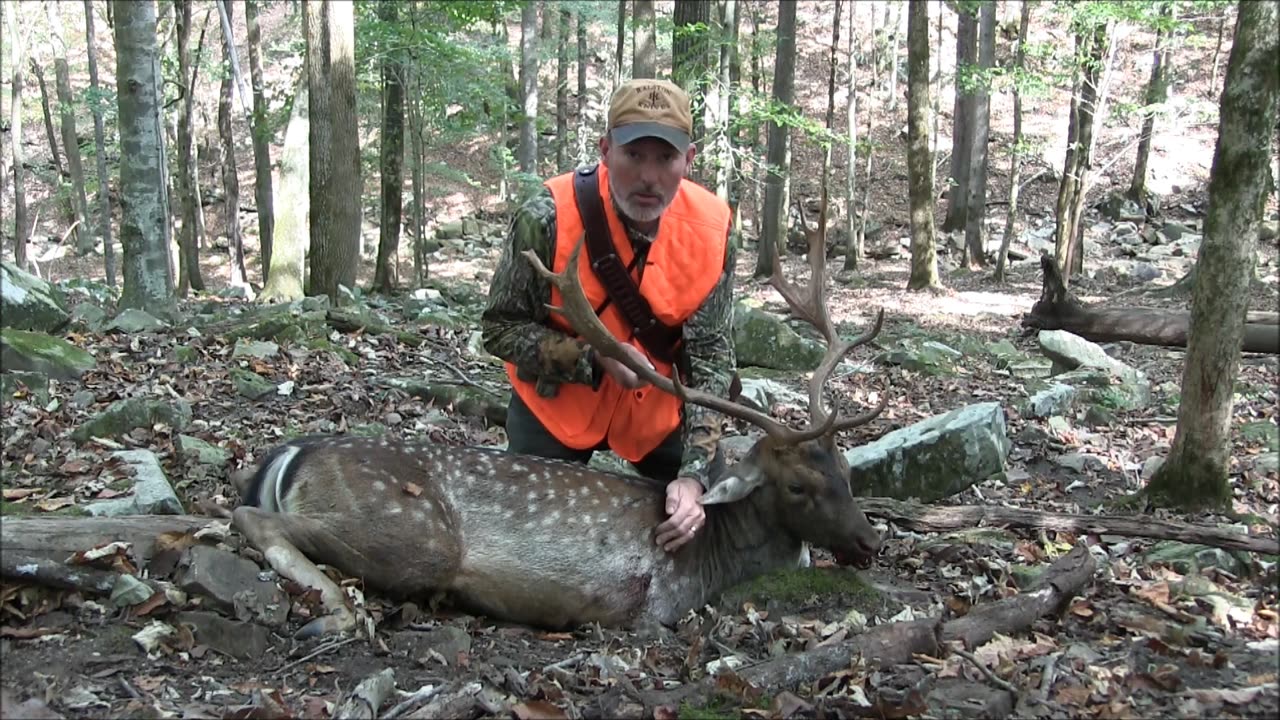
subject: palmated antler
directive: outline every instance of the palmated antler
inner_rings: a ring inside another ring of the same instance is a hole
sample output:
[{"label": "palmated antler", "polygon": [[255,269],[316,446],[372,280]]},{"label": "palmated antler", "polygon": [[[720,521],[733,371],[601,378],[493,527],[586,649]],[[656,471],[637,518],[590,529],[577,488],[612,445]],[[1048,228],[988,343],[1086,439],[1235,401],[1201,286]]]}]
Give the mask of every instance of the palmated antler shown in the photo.
[{"label": "palmated antler", "polygon": [[822,427],[798,431],[776,420],[767,414],[728,399],[685,386],[678,380],[678,372],[670,379],[648,364],[637,362],[634,357],[623,350],[621,343],[597,316],[581,285],[578,264],[585,236],[574,247],[563,272],[555,273],[548,269],[532,250],[522,252],[539,274],[547,279],[560,291],[563,305],[559,307],[549,306],[552,311],[561,313],[583,340],[601,355],[618,361],[658,389],[679,397],[682,401],[695,404],[747,422],[760,428],[777,441],[784,444],[796,444],[821,436],[828,428]]},{"label": "palmated antler", "polygon": [[770,282],[788,304],[794,314],[817,329],[827,343],[827,350],[811,378],[809,385],[809,408],[812,425],[829,429],[830,435],[871,422],[887,405],[887,395],[883,396],[879,405],[871,410],[854,416],[841,418],[834,414],[829,416],[822,402],[822,391],[831,374],[842,359],[855,348],[868,342],[877,336],[883,324],[884,309],[879,310],[873,327],[865,333],[849,341],[841,340],[831,320],[825,300],[826,220],[828,205],[828,192],[824,184],[821,190],[820,209],[817,233],[805,233],[808,239],[809,284],[802,290],[784,278],[779,253],[774,254]]}]

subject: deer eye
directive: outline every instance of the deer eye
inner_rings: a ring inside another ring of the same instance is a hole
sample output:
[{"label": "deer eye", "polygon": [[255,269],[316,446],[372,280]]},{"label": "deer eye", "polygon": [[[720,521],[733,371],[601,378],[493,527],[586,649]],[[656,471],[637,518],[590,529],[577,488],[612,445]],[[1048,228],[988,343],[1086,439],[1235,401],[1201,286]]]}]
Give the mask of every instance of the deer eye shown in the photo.
[{"label": "deer eye", "polygon": [[800,483],[792,482],[793,483],[788,483],[787,488],[788,492],[792,494],[799,495],[804,494],[805,490],[804,486]]}]

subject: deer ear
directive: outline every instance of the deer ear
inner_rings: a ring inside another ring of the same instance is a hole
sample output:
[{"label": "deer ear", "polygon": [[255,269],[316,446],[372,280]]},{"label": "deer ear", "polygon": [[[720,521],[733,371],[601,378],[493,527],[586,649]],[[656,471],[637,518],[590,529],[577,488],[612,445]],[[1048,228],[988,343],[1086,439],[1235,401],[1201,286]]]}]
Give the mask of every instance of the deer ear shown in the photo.
[{"label": "deer ear", "polygon": [[744,498],[757,488],[763,482],[763,474],[757,466],[745,463],[738,463],[727,470],[721,477],[700,499],[701,504],[706,505],[733,502]]}]

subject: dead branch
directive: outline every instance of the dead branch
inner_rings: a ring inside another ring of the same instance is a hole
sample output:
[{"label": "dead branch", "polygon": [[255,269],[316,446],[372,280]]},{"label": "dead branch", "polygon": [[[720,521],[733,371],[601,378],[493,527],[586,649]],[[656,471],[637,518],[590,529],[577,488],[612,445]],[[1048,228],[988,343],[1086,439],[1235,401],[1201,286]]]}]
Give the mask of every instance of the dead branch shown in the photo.
[{"label": "dead branch", "polygon": [[1216,527],[1156,519],[1147,516],[1081,515],[996,506],[945,506],[925,505],[886,498],[859,498],[859,507],[867,514],[881,517],[920,532],[941,532],[985,526],[1041,529],[1082,534],[1104,534],[1178,541],[1232,550],[1240,550],[1268,554],[1280,554],[1280,539],[1247,535]]},{"label": "dead branch", "polygon": [[5,556],[24,554],[61,562],[75,553],[116,541],[131,543],[135,560],[141,565],[147,564],[151,558],[156,537],[165,532],[192,532],[217,521],[217,518],[186,515],[139,515],[115,517],[5,517],[0,526],[0,543],[3,547]]}]

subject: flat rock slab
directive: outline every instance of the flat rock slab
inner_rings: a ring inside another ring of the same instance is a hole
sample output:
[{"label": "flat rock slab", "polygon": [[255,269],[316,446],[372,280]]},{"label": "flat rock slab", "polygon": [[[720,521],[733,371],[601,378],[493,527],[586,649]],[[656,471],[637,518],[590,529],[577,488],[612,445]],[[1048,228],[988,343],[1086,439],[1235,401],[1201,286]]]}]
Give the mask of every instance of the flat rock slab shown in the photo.
[{"label": "flat rock slab", "polygon": [[87,504],[83,507],[91,516],[148,515],[179,515],[185,513],[182,505],[167,478],[154,453],[148,450],[114,451],[113,456],[125,462],[131,469],[135,482],[132,495]]},{"label": "flat rock slab", "polygon": [[259,621],[270,626],[282,625],[287,618],[289,607],[288,597],[273,581],[262,579],[260,569],[256,563],[227,551],[211,546],[198,545],[191,547],[176,577],[177,586],[190,593],[198,594],[208,600],[210,605],[226,613],[234,614],[238,619]]},{"label": "flat rock slab", "polygon": [[192,629],[196,642],[224,654],[240,659],[262,658],[271,646],[270,631],[265,627],[252,623],[229,620],[215,613],[207,612],[179,612],[174,619],[174,624],[187,625]]}]

